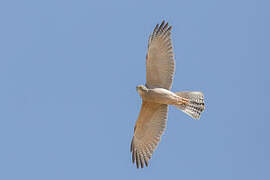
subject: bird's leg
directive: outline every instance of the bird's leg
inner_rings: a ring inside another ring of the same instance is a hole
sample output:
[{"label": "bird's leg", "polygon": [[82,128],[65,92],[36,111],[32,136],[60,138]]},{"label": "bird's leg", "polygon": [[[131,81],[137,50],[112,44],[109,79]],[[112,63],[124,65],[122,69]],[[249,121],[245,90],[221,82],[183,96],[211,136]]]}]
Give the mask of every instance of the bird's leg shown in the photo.
[{"label": "bird's leg", "polygon": [[189,102],[189,100],[185,98],[179,97],[177,100],[177,105],[187,105]]}]

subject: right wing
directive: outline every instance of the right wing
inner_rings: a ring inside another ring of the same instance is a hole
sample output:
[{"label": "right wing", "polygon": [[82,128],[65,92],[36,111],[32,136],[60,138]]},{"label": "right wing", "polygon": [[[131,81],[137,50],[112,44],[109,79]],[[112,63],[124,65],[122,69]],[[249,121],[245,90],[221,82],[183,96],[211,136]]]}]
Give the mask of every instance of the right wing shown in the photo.
[{"label": "right wing", "polygon": [[174,59],[172,43],[170,35],[171,35],[171,26],[167,26],[169,25],[163,21],[160,26],[157,24],[153,32],[149,38],[148,46],[148,50],[146,58],[146,86],[149,88],[154,88],[158,87],[160,88],[171,89],[174,73]]}]

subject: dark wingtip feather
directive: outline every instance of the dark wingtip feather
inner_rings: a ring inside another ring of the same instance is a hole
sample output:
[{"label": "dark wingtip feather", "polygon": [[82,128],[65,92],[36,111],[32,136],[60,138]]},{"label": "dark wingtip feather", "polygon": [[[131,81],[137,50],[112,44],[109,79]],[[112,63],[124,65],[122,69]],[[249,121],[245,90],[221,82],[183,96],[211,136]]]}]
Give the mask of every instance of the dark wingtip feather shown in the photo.
[{"label": "dark wingtip feather", "polygon": [[138,169],[139,167],[139,156],[137,151],[136,153],[136,165]]},{"label": "dark wingtip feather", "polygon": [[132,162],[134,165],[135,162],[135,158],[136,160],[135,155],[135,151],[133,149],[132,156]]},{"label": "dark wingtip feather", "polygon": [[158,29],[157,32],[158,34],[161,30],[162,33],[163,29],[163,25],[165,24],[165,21],[163,20]]},{"label": "dark wingtip feather", "polygon": [[165,20],[162,20],[161,25],[162,27],[165,23]]},{"label": "dark wingtip feather", "polygon": [[163,28],[164,29],[166,29],[168,26],[168,21]]},{"label": "dark wingtip feather", "polygon": [[160,24],[157,24],[154,29],[154,33],[156,33],[158,29],[159,25]]},{"label": "dark wingtip feather", "polygon": [[144,162],[146,166],[147,168],[148,166],[148,160],[147,162],[146,158],[144,158]]},{"label": "dark wingtip feather", "polygon": [[141,168],[145,167],[144,166],[143,160],[141,154],[140,156],[140,160]]}]

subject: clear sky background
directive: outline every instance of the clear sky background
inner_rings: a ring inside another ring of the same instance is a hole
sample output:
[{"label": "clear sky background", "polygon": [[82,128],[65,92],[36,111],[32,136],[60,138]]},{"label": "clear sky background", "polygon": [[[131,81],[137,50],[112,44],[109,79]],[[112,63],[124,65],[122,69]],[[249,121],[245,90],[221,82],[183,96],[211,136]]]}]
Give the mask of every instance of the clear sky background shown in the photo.
[{"label": "clear sky background", "polygon": [[[1,0],[0,8],[0,179],[7,180],[69,180],[78,179],[82,180],[97,179],[136,179],[231,180],[270,180],[270,174],[270,130],[269,106],[270,100],[270,22],[269,1],[258,0],[196,1],[191,0],[159,1],[129,1],[125,0],[103,1],[79,1],[63,0],[31,1]],[[167,128],[160,144],[150,161],[150,167],[138,170],[131,162],[130,144],[133,134],[133,128],[139,112],[141,101],[136,91],[136,85],[145,83],[145,60],[148,37],[156,24],[165,19],[173,26],[172,36],[176,62],[176,71],[172,91],[197,90],[204,92],[206,100],[206,109],[199,121],[193,120],[175,108],[170,106]]]}]

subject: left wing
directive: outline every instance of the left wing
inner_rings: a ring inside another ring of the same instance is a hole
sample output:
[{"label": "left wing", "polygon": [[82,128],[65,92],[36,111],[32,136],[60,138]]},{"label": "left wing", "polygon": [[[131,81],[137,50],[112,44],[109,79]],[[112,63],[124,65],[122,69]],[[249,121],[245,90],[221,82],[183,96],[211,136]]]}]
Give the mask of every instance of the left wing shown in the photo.
[{"label": "left wing", "polygon": [[137,168],[141,167],[142,168],[144,167],[144,163],[147,167],[148,166],[148,162],[157,146],[166,127],[167,114],[168,110],[168,105],[164,104],[160,104],[149,102],[143,101],[139,116],[136,122],[136,124],[134,130],[134,135],[131,144],[132,159],[133,163],[136,161]]}]

